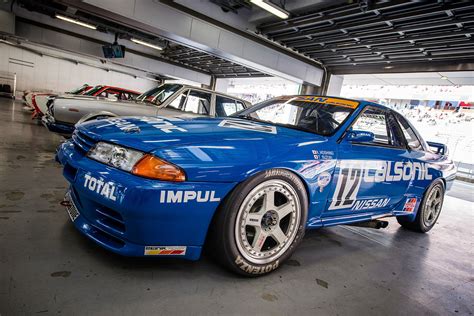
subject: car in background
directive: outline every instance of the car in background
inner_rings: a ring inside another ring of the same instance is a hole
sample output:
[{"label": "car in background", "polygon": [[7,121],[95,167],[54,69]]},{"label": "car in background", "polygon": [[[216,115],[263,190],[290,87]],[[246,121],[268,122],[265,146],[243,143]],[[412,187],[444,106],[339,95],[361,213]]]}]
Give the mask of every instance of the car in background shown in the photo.
[{"label": "car in background", "polygon": [[[24,95],[25,102],[28,107],[32,108],[33,113],[31,118],[41,118],[47,110],[47,102],[52,98],[58,96],[58,94],[47,92],[32,92]],[[67,95],[82,95],[94,87],[87,84],[85,84],[78,88],[71,91],[64,93]]]},{"label": "car in background", "polygon": [[230,117],[182,119],[158,117],[125,117],[91,121],[78,126],[71,140],[63,143],[58,150],[57,159],[64,167],[63,175],[70,184],[64,203],[74,225],[79,231],[104,248],[121,255],[171,257],[197,260],[205,243],[209,252],[224,265],[234,272],[247,276],[263,275],[275,270],[289,258],[303,238],[305,230],[338,225],[351,225],[376,228],[384,228],[389,223],[380,219],[386,217],[396,217],[400,225],[410,230],[425,233],[435,226],[442,208],[444,195],[454,182],[456,168],[443,144],[426,142],[409,122],[400,114],[389,108],[370,102],[328,97],[296,95],[275,98],[253,106]]},{"label": "car in background", "polygon": [[47,113],[43,118],[43,123],[49,130],[67,137],[71,135],[74,130],[74,124],[83,122],[103,118],[127,115],[162,116],[183,116],[192,117],[205,116],[218,117],[227,116],[249,107],[250,103],[232,96],[206,89],[180,84],[165,84],[147,91],[132,101],[128,100],[112,101],[108,99],[100,99],[94,100],[78,98],[69,98],[65,97],[57,98],[49,104]]}]

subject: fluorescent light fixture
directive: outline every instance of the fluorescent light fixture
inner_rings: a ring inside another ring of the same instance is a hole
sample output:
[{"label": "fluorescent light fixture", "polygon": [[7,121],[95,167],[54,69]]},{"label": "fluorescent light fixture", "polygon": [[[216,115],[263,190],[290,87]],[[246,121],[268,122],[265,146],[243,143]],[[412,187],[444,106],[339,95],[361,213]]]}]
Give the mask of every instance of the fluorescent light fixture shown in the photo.
[{"label": "fluorescent light fixture", "polygon": [[131,41],[138,44],[142,45],[158,50],[163,50],[163,48],[159,46],[146,42],[133,38],[132,37]]},{"label": "fluorescent light fixture", "polygon": [[252,3],[269,12],[277,16],[282,19],[287,19],[289,16],[289,12],[281,8],[274,4],[267,1],[261,0],[251,0],[251,4]]},{"label": "fluorescent light fixture", "polygon": [[448,77],[444,76],[443,75],[440,79],[444,80],[448,80]]},{"label": "fluorescent light fixture", "polygon": [[83,22],[77,20],[64,16],[56,14],[55,17],[64,21],[65,21],[79,25],[90,29],[96,30],[98,28],[94,25],[93,25]]}]

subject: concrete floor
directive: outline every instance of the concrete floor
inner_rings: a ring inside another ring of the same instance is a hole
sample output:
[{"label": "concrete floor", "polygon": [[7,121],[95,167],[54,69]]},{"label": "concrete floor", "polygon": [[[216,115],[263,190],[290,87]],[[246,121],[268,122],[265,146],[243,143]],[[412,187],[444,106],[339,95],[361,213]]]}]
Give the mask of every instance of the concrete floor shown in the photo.
[{"label": "concrete floor", "polygon": [[386,230],[374,230],[342,226],[308,232],[302,244],[288,263],[271,275],[256,279],[246,279],[229,274],[206,257],[196,262],[143,258],[126,258],[107,252],[82,236],[74,229],[63,207],[59,205],[66,188],[59,165],[53,161],[55,150],[61,139],[33,121],[18,103],[0,98],[0,315],[46,314],[53,315],[81,315],[200,314],[371,314],[376,315],[441,314],[471,315],[474,309],[473,240],[474,210],[472,201],[473,185],[458,183],[454,196],[446,196],[444,208],[437,225],[430,233],[423,235],[404,230],[393,219]]}]

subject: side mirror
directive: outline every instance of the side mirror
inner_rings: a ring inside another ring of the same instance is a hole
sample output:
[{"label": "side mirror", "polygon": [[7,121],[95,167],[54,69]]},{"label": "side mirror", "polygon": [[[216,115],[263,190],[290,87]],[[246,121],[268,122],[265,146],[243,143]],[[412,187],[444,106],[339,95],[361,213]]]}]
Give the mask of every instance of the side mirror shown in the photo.
[{"label": "side mirror", "polygon": [[448,155],[448,150],[447,146],[441,143],[434,142],[428,141],[427,143],[430,148],[434,153],[442,155]]},{"label": "side mirror", "polygon": [[345,139],[350,142],[365,142],[365,143],[374,141],[375,137],[374,133],[366,131],[355,130],[351,130],[346,134]]}]

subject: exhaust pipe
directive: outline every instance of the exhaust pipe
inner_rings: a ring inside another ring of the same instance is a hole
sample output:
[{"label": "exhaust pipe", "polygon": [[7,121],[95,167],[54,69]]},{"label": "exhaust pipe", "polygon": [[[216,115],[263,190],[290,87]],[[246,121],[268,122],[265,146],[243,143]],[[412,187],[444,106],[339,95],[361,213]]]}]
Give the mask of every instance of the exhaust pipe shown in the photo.
[{"label": "exhaust pipe", "polygon": [[354,226],[370,228],[378,229],[385,228],[389,225],[388,221],[375,220],[371,220],[371,221],[358,222],[356,223],[348,224],[348,226]]}]

